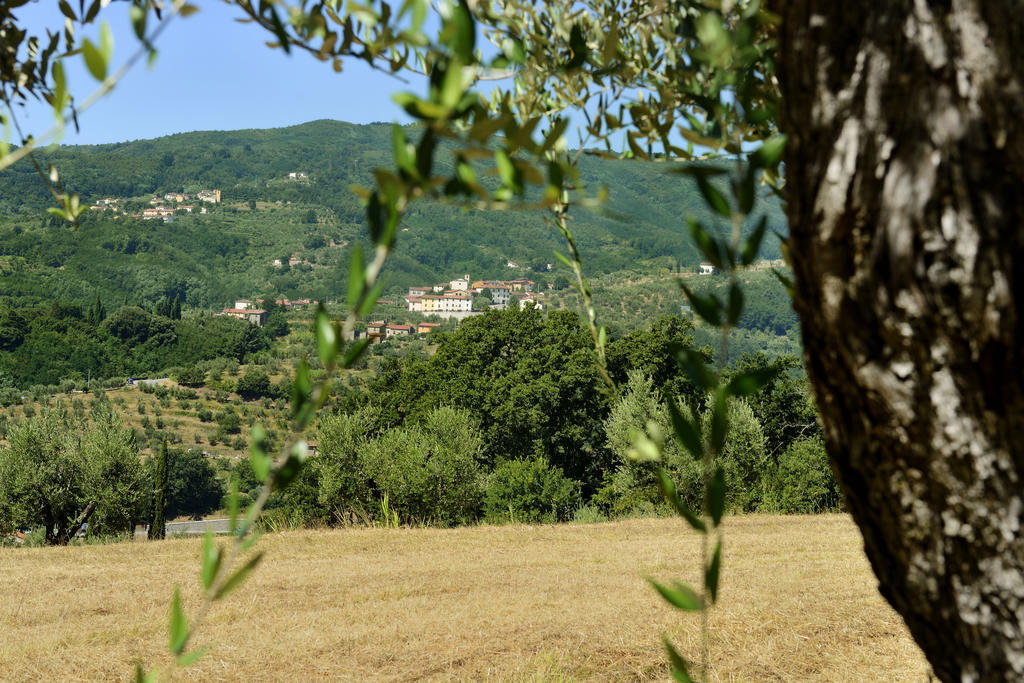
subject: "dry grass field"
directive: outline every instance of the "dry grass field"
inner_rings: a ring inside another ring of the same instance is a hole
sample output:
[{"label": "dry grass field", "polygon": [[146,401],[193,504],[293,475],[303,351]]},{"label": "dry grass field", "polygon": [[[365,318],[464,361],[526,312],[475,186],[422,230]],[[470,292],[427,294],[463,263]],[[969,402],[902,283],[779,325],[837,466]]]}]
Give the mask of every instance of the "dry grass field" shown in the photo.
[{"label": "dry grass field", "polygon": [[[699,653],[698,617],[671,611],[641,577],[697,579],[697,538],[676,520],[637,520],[593,525],[475,527],[449,530],[428,529],[307,531],[266,535],[260,542],[268,556],[248,583],[213,610],[198,643],[213,643],[213,651],[177,678],[208,680],[608,679],[665,679],[667,672],[659,635],[668,631],[683,652]],[[748,516],[727,519],[721,602],[711,615],[713,680],[924,680],[929,669],[899,617],[879,598],[854,525],[843,515],[807,517]],[[180,584],[188,611],[198,605],[198,539],[48,549],[0,549],[0,680],[84,680],[128,678],[134,659],[165,664],[167,603],[174,583]]]}]

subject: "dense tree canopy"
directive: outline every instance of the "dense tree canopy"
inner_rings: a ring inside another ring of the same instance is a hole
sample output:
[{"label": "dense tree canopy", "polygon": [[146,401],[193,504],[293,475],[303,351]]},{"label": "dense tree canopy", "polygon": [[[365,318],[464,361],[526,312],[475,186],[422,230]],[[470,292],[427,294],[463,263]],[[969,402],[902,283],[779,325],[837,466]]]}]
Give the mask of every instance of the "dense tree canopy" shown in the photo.
[{"label": "dense tree canopy", "polygon": [[262,330],[247,322],[224,316],[190,317],[178,320],[156,314],[136,306],[122,306],[100,322],[89,318],[79,306],[54,303],[46,307],[0,307],[0,388],[6,386],[26,388],[36,384],[55,385],[63,381],[136,376],[176,366],[194,365],[198,361],[227,357],[242,361],[250,354],[268,348],[269,340]]},{"label": "dense tree canopy", "polygon": [[102,406],[94,412],[92,423],[81,422],[59,409],[48,409],[12,428],[8,435],[8,446],[0,450],[0,530],[42,527],[50,544],[67,544],[87,522],[90,534],[112,534],[133,533],[139,506],[144,494],[144,477],[134,433],[122,426],[107,407]]},{"label": "dense tree canopy", "polygon": [[[577,255],[565,222],[567,186],[580,176],[564,142],[566,108],[587,111],[586,133],[603,142],[625,128],[628,157],[691,155],[695,144],[745,157],[750,164],[779,156],[780,138],[747,155],[743,144],[780,130],[789,135],[785,159],[794,298],[803,329],[808,370],[824,424],[824,437],[884,594],[903,615],[941,679],[1015,679],[1024,675],[1024,628],[1017,616],[1024,602],[1020,499],[1022,415],[1019,299],[1024,217],[1021,195],[1024,141],[1016,122],[1024,108],[1019,9],[1006,3],[950,2],[835,3],[812,0],[779,3],[774,15],[755,2],[659,4],[489,2],[447,5],[437,37],[423,33],[426,3],[413,3],[411,12],[383,11],[358,32],[344,29],[352,17],[335,15],[333,3],[304,3],[295,21],[281,21],[282,2],[235,4],[282,45],[306,48],[324,61],[355,56],[397,70],[414,63],[429,74],[427,93],[399,96],[404,109],[425,122],[416,146],[396,131],[394,171],[379,173],[367,212],[372,240],[386,253],[394,243],[399,217],[418,195],[440,192],[500,202],[529,198],[528,184],[540,191]],[[740,213],[721,194],[704,188],[709,201],[725,218],[752,213],[755,174],[738,171],[733,189]],[[4,83],[17,83],[13,94],[51,90],[35,64],[20,65],[14,51],[4,60]],[[533,434],[507,427],[497,409],[484,429],[500,440],[554,444],[550,429]],[[476,76],[489,69],[509,69],[515,84],[488,99],[473,91]],[[539,379],[514,399],[507,417],[562,387]],[[470,156],[491,159],[502,186],[492,192],[478,181]],[[444,156],[450,163],[434,176],[438,137],[456,141]],[[496,45],[493,57],[476,50],[477,26]],[[411,394],[390,408],[392,419],[417,401]],[[362,278],[360,292],[368,291],[380,269],[378,263]],[[581,368],[576,385],[592,385]],[[529,365],[544,369],[543,353]],[[750,228],[733,221],[734,234]]]}]

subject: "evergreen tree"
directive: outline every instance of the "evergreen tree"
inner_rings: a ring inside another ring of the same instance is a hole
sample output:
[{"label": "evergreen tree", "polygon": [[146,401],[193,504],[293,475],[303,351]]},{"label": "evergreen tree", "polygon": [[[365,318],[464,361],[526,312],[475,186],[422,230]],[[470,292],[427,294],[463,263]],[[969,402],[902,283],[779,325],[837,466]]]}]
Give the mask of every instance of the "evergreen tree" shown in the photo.
[{"label": "evergreen tree", "polygon": [[177,320],[181,320],[181,312],[182,298],[180,294],[175,297],[172,309],[171,310],[171,318]]},{"label": "evergreen tree", "polygon": [[149,540],[164,539],[166,534],[166,495],[168,480],[168,453],[166,440],[164,439],[156,463],[153,484],[153,496],[152,519],[148,536]]},{"label": "evergreen tree", "polygon": [[106,318],[106,312],[98,293],[93,304],[89,309],[86,317],[88,322],[93,326],[97,326]]}]

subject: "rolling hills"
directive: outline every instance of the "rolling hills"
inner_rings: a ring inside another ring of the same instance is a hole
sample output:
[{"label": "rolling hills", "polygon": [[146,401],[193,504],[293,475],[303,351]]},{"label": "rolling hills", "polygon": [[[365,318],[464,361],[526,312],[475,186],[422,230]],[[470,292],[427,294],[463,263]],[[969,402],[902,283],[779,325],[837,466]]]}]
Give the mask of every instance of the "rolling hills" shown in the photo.
[{"label": "rolling hills", "polygon": [[[35,303],[57,299],[85,305],[99,295],[109,308],[129,299],[142,305],[180,295],[190,307],[219,308],[237,297],[265,294],[333,299],[344,295],[350,247],[363,239],[363,207],[351,187],[369,184],[373,167],[390,166],[390,124],[359,125],[323,120],[283,129],[199,132],[108,145],[60,147],[40,153],[41,161],[56,165],[67,188],[89,203],[108,197],[123,198],[129,214],[148,206],[151,196],[220,188],[223,202],[207,206],[209,213],[176,215],[171,223],[112,217],[111,212],[89,212],[76,233],[44,212],[53,200],[29,163],[22,163],[0,174],[0,287],[2,300]],[[582,179],[591,195],[604,186],[610,198],[600,210],[574,210],[571,221],[590,275],[612,274],[623,270],[690,269],[702,259],[688,237],[684,217],[710,220],[691,179],[670,173],[670,164],[611,160],[583,155],[580,164]],[[565,247],[539,211],[488,212],[424,200],[414,205],[404,221],[397,251],[387,269],[387,283],[395,294],[411,284],[432,283],[466,273],[482,278],[509,277],[508,261],[521,265],[518,274],[533,272],[545,277],[547,264],[558,264],[552,253]],[[769,197],[760,204],[773,230],[786,231],[778,202]],[[778,241],[770,237],[762,252],[766,258],[778,257]],[[274,268],[273,260],[297,257],[297,268]],[[306,178],[288,178],[300,171]]]}]

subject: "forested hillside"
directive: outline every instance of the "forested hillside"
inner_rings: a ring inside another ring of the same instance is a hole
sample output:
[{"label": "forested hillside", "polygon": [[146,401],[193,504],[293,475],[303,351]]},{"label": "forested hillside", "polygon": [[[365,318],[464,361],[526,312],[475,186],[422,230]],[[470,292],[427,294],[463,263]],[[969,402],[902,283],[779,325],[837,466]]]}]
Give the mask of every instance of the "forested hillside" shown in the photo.
[{"label": "forested hillside", "polygon": [[[53,198],[27,161],[0,173],[0,290],[7,302],[32,303],[57,299],[87,306],[97,295],[111,308],[126,297],[140,305],[181,296],[188,307],[218,308],[237,297],[264,294],[331,299],[340,297],[346,285],[349,250],[363,238],[363,209],[352,186],[368,184],[374,167],[391,165],[391,131],[387,124],[356,125],[333,121],[318,121],[285,129],[190,133],[117,144],[58,148],[40,153],[41,162],[55,164],[68,190],[79,193],[85,204],[108,198],[124,199],[121,218],[108,211],[88,211],[77,233],[44,212]],[[627,269],[692,269],[701,259],[688,236],[684,217],[691,215],[712,222],[690,178],[671,173],[672,164],[608,160],[584,154],[579,165],[588,194],[607,188],[609,199],[600,210],[576,209],[571,219],[589,274],[602,274]],[[480,211],[423,200],[409,211],[386,279],[393,294],[412,284],[431,283],[467,273],[483,278],[509,277],[508,261],[520,264],[519,273],[546,273],[546,263],[559,267],[552,253],[565,248],[540,211]],[[205,204],[208,214],[178,212],[171,223],[125,217],[148,207],[150,198],[169,192],[195,193],[203,189],[221,189],[221,204]],[[786,230],[778,204],[772,199],[762,203],[772,230]],[[766,258],[778,257],[777,241],[769,238],[763,251]],[[288,257],[298,257],[298,267],[287,268]],[[286,267],[274,268],[273,259],[284,259]],[[299,171],[305,178],[288,178]]]}]

